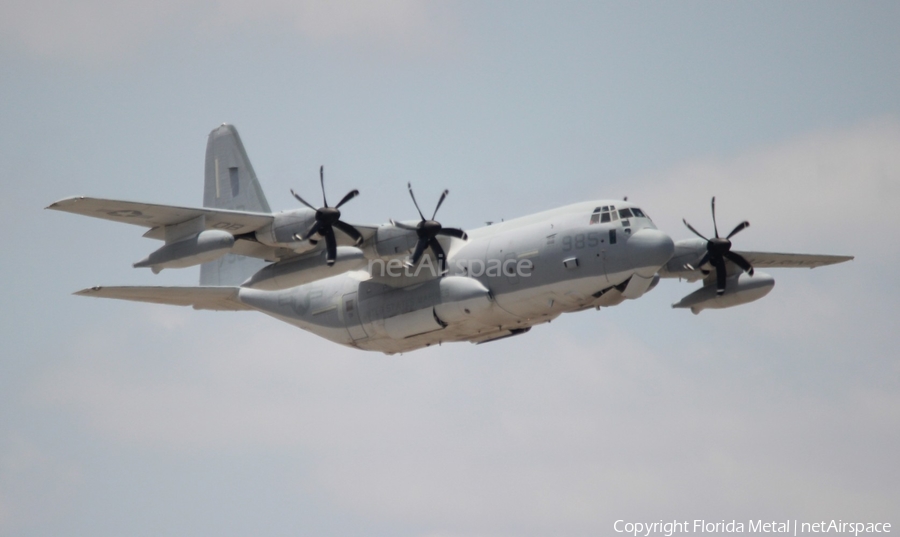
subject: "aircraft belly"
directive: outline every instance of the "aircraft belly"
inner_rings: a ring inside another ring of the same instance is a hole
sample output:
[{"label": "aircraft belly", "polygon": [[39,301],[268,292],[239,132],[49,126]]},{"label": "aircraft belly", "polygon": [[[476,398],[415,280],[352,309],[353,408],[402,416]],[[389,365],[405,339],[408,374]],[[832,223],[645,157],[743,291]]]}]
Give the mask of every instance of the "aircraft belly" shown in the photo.
[{"label": "aircraft belly", "polygon": [[448,276],[406,288],[393,288],[374,281],[362,282],[359,287],[360,305],[360,316],[365,330],[369,337],[356,343],[359,347],[388,353],[401,352],[443,342],[465,340],[491,330],[496,330],[502,324],[514,323],[518,320],[496,306],[488,290],[476,279],[463,276]]},{"label": "aircraft belly", "polygon": [[353,346],[353,339],[348,331],[342,310],[342,290],[355,281],[345,275],[341,275],[298,287],[277,291],[269,291],[246,288],[241,288],[239,296],[240,301],[266,314],[337,343]]},{"label": "aircraft belly", "polygon": [[262,311],[265,314],[282,321],[335,343],[351,347],[361,347],[355,343],[349,335],[347,329],[343,327],[332,327],[311,323],[295,317],[287,316],[272,312]]},{"label": "aircraft belly", "polygon": [[[356,342],[356,346],[361,349],[392,354],[407,352],[435,345],[446,343],[464,342],[488,337],[492,334],[498,334],[508,329],[497,326],[491,326],[476,322],[466,322],[445,327],[441,329],[400,339],[385,337],[375,337],[362,341]],[[526,327],[523,325],[507,326],[513,328]]]}]

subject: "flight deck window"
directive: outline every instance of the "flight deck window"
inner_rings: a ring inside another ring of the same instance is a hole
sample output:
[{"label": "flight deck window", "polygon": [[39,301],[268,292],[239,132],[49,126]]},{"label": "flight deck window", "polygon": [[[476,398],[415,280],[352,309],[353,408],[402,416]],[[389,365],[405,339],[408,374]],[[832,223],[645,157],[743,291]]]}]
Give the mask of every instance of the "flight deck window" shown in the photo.
[{"label": "flight deck window", "polygon": [[610,222],[610,216],[609,212],[605,212],[600,215],[601,217],[600,222],[603,223]]},{"label": "flight deck window", "polygon": [[627,208],[626,208],[619,210],[619,214],[620,218],[628,218],[633,216],[631,210]]},{"label": "flight deck window", "polygon": [[641,209],[637,208],[633,208],[632,211],[635,217],[643,217],[645,216]]}]

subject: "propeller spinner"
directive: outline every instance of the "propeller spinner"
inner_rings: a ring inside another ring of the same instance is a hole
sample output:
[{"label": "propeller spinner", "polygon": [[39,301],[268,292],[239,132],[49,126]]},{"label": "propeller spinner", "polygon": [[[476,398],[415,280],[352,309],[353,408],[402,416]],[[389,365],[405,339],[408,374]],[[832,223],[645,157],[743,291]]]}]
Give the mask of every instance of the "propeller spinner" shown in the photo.
[{"label": "propeller spinner", "polygon": [[320,180],[323,197],[323,207],[317,208],[308,203],[304,199],[291,189],[292,195],[299,201],[308,207],[316,211],[315,216],[315,223],[302,237],[299,233],[294,235],[295,240],[308,240],[313,236],[317,234],[326,240],[326,263],[330,266],[335,264],[337,246],[334,231],[335,227],[347,235],[359,245],[363,242],[363,237],[356,228],[340,220],[341,214],[340,207],[358,195],[359,191],[355,189],[346,194],[336,206],[329,207],[326,199],[324,185],[324,166],[320,166]]},{"label": "propeller spinner", "polygon": [[445,228],[435,220],[436,213],[449,193],[448,189],[443,191],[435,209],[431,219],[426,219],[418,205],[411,187],[411,183],[408,183],[408,189],[411,197],[421,218],[420,222],[414,227],[400,222],[394,222],[394,225],[403,229],[416,231],[418,238],[413,255],[409,260],[408,264],[412,266],[416,265],[423,255],[426,248],[430,248],[440,264],[442,274],[445,269],[446,254],[436,237],[440,235],[449,236],[466,240],[468,235],[462,230],[455,228]]},{"label": "propeller spinner", "polygon": [[[725,259],[730,260],[751,276],[755,273],[752,265],[741,255],[731,251],[732,243],[729,239],[750,225],[748,221],[744,221],[739,224],[724,238],[719,237],[716,220],[715,207],[715,197],[712,197],[711,205],[715,237],[710,239],[704,236],[683,219],[684,224],[695,234],[707,242],[707,252],[697,265],[697,269],[709,262],[715,269],[716,273],[717,295],[724,295],[726,284],[726,270]],[[701,269],[704,274],[708,275],[709,271]]]}]

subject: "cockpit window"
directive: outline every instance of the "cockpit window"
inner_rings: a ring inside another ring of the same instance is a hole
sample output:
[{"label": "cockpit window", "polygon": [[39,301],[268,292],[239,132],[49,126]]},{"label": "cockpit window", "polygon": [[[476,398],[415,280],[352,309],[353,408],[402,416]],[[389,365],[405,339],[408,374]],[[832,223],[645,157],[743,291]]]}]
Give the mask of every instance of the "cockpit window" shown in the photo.
[{"label": "cockpit window", "polygon": [[632,217],[633,215],[630,209],[626,208],[618,210],[621,219]]},{"label": "cockpit window", "polygon": [[641,209],[637,208],[633,208],[632,211],[635,217],[645,217],[645,215]]},{"label": "cockpit window", "polygon": [[603,223],[610,222],[610,216],[609,212],[605,212],[600,215],[602,217],[601,218],[600,222]]}]

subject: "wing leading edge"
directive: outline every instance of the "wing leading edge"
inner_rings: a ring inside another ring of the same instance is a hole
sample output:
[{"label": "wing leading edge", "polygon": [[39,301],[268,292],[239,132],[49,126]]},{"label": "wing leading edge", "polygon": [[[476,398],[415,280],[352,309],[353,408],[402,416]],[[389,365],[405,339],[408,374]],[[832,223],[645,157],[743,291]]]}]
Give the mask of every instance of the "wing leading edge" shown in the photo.
[{"label": "wing leading edge", "polygon": [[813,268],[846,262],[855,259],[851,256],[783,253],[755,252],[738,252],[755,268]]},{"label": "wing leading edge", "polygon": [[[163,228],[185,222],[200,216],[204,217],[206,229],[222,229],[236,235],[251,232],[261,228],[273,220],[272,214],[211,208],[195,208],[116,200],[76,196],[57,201],[46,208],[50,209],[123,223],[154,228],[144,236],[151,238],[164,239]],[[153,229],[160,229],[159,237],[152,233]]]}]

